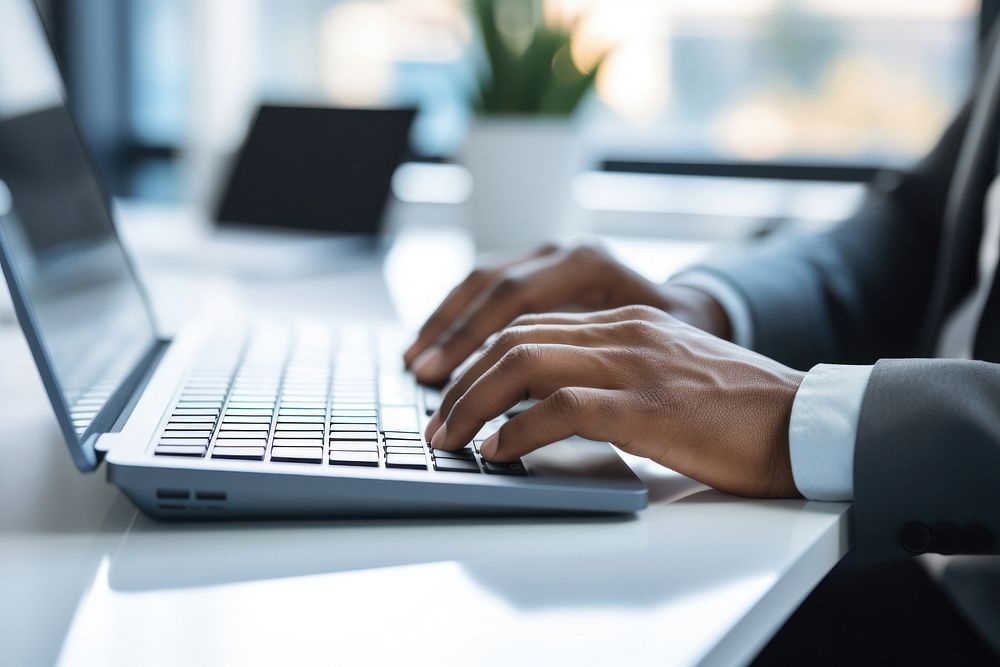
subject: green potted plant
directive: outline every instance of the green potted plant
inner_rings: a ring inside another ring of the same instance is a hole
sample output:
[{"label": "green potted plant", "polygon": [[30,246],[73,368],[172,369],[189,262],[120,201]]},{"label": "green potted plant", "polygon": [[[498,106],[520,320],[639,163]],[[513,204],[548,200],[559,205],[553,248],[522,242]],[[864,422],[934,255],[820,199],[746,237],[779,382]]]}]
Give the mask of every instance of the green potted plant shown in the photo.
[{"label": "green potted plant", "polygon": [[578,139],[572,117],[594,85],[600,65],[600,58],[589,68],[580,67],[574,59],[573,25],[559,25],[545,17],[541,0],[470,0],[472,13],[482,49],[482,61],[473,103],[475,114],[461,158],[474,180],[469,204],[470,226],[478,250],[493,250],[534,245],[565,233],[570,212],[572,181],[582,166]]}]

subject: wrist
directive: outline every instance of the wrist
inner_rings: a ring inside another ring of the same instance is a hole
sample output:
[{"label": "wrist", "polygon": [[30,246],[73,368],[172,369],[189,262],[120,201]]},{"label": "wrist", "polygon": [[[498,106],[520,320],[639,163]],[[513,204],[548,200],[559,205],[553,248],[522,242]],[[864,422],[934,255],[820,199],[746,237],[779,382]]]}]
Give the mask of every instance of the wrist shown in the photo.
[{"label": "wrist", "polygon": [[767,477],[765,497],[786,498],[801,496],[795,483],[792,467],[789,435],[792,410],[798,390],[805,379],[806,373],[788,368],[781,382],[782,386],[780,390],[781,400],[777,402],[781,407],[782,413],[769,444],[766,456],[767,462]]},{"label": "wrist", "polygon": [[731,341],[733,333],[730,321],[725,310],[719,302],[705,291],[697,288],[684,285],[673,285],[667,284],[660,289],[664,299],[666,312],[684,322],[725,340]]}]

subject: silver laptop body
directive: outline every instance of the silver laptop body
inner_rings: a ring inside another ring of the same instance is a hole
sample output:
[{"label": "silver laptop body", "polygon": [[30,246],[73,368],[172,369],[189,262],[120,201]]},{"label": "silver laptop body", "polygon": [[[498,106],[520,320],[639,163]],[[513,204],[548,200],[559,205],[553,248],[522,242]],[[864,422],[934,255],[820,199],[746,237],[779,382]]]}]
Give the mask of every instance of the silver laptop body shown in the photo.
[{"label": "silver laptop body", "polygon": [[[74,461],[82,471],[94,471],[104,462],[108,477],[147,515],[174,520],[298,517],[337,517],[636,512],[647,504],[647,491],[609,444],[572,440],[544,448],[513,464],[492,464],[479,457],[476,440],[456,454],[432,453],[421,435],[428,414],[424,393],[401,368],[397,337],[359,326],[335,330],[316,325],[280,326],[266,320],[224,327],[193,325],[169,340],[158,333],[147,296],[115,231],[108,201],[66,105],[63,85],[32,1],[0,0],[0,261],[19,320]],[[502,419],[490,424],[481,435],[500,426]]]}]

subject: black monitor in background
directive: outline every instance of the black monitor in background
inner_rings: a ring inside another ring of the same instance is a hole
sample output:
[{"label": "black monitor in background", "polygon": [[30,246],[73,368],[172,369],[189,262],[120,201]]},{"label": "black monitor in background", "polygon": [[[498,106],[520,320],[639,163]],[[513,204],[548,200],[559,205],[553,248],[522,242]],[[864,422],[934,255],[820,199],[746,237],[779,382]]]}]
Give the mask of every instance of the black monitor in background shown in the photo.
[{"label": "black monitor in background", "polygon": [[390,109],[353,109],[264,105],[260,107],[236,160],[216,217],[220,224],[258,225],[372,235],[379,232],[393,174],[406,152],[415,110],[410,108]]}]

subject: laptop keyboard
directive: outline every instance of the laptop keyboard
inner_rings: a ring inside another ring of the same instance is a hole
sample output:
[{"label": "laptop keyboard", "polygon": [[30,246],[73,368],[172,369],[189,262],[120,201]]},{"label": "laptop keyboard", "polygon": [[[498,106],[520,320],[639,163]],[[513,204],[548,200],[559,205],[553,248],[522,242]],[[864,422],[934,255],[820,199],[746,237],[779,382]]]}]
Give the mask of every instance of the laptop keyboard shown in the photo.
[{"label": "laptop keyboard", "polygon": [[[421,434],[421,389],[399,367],[398,354],[379,345],[374,333],[366,331],[290,330],[277,327],[258,327],[252,334],[218,337],[207,346],[187,380],[153,452],[158,456],[186,457],[210,460],[332,466],[336,467],[522,476],[527,473],[522,462],[498,463],[485,461],[479,454],[477,439],[455,453],[429,449]],[[378,359],[388,357],[383,366]]]}]

